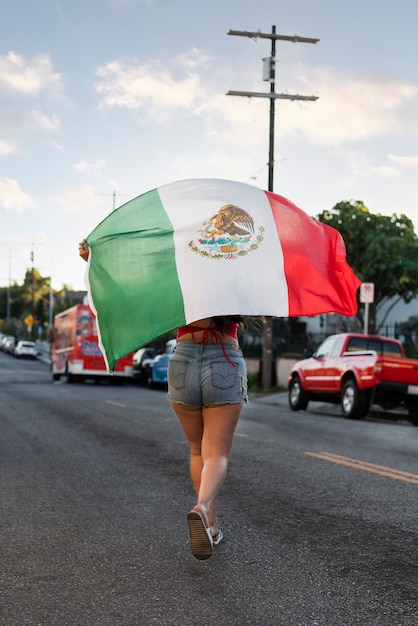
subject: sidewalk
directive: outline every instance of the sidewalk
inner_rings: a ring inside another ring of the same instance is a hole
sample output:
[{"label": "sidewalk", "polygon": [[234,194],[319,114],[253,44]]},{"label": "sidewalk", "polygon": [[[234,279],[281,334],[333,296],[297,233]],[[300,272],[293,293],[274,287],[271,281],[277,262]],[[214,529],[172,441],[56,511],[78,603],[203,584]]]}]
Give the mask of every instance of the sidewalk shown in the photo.
[{"label": "sidewalk", "polygon": [[258,402],[262,404],[275,405],[279,405],[288,404],[288,394],[285,390],[285,392],[273,393],[269,394],[257,393],[252,394],[249,392],[250,401],[254,401]]},{"label": "sidewalk", "polygon": [[50,345],[49,343],[45,341],[41,341],[37,340],[36,343],[37,352],[38,356],[37,355],[38,360],[48,365],[50,365]]}]

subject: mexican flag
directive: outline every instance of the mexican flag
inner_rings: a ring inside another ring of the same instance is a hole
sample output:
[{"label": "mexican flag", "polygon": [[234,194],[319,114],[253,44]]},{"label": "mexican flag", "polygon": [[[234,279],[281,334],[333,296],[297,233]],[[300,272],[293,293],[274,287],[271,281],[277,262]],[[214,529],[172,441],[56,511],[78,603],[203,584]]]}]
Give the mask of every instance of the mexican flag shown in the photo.
[{"label": "mexican flag", "polygon": [[193,179],[180,181],[157,188],[135,198],[112,212],[88,236],[86,240],[90,250],[86,279],[91,307],[96,313],[101,346],[109,371],[113,370],[116,360],[176,327],[204,318],[221,315],[273,316],[277,317],[308,316],[332,312],[350,316],[357,312],[356,294],[360,282],[346,262],[345,245],[339,232],[313,219],[286,198],[250,185],[232,181],[211,179]]}]

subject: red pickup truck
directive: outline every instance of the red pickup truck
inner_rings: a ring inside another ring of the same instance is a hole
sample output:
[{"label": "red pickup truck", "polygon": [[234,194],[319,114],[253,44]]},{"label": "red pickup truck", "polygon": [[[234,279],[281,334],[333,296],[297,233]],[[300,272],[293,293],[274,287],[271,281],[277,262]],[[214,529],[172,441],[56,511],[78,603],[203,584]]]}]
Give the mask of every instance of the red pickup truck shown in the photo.
[{"label": "red pickup truck", "polygon": [[394,339],[369,335],[345,333],[330,336],[324,340],[312,357],[297,362],[293,367],[288,379],[289,403],[291,409],[295,411],[306,409],[310,400],[340,403],[343,415],[348,418],[360,419],[366,416],[372,403],[386,410],[401,407],[408,409],[409,420],[418,427],[418,360],[406,358],[402,343]]}]

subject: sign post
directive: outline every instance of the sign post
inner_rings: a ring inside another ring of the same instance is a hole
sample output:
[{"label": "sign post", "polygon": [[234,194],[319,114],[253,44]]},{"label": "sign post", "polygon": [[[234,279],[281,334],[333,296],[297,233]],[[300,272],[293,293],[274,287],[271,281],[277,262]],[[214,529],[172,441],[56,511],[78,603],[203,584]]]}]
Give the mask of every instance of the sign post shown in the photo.
[{"label": "sign post", "polygon": [[374,302],[374,283],[362,283],[360,287],[360,302],[365,304],[364,325],[364,334],[368,334],[369,312],[369,304]]},{"label": "sign post", "polygon": [[27,334],[29,338],[31,335],[32,328],[34,321],[34,319],[32,315],[30,314],[26,316],[24,320],[24,323],[27,327]]}]

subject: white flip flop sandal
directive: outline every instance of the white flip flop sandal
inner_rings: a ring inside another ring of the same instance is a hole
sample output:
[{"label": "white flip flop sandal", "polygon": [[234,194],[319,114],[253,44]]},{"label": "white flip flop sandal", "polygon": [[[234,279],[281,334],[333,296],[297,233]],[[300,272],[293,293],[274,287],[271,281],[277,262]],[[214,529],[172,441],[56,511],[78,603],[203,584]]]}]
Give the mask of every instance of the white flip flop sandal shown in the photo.
[{"label": "white flip flop sandal", "polygon": [[212,536],[212,540],[213,546],[218,546],[224,538],[222,531],[219,528],[218,531],[215,535]]}]

